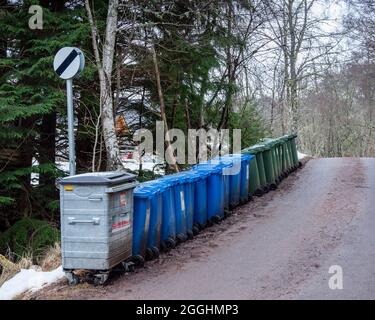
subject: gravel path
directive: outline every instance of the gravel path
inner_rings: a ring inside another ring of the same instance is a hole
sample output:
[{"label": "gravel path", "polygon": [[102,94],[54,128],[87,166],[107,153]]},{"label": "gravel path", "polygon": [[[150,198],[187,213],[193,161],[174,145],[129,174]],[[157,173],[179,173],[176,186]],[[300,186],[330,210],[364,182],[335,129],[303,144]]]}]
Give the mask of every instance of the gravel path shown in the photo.
[{"label": "gravel path", "polygon": [[[70,287],[63,281],[27,298],[44,299],[228,299],[337,299],[375,298],[375,197],[375,159],[361,159],[344,158],[340,159],[311,159],[303,168],[282,182],[278,190],[237,209],[235,214],[222,223],[206,230],[197,237],[158,259],[147,264],[145,269],[129,274],[115,275],[106,287],[96,287],[86,284]],[[337,264],[343,268],[343,290],[331,290],[328,285],[329,267]]]}]

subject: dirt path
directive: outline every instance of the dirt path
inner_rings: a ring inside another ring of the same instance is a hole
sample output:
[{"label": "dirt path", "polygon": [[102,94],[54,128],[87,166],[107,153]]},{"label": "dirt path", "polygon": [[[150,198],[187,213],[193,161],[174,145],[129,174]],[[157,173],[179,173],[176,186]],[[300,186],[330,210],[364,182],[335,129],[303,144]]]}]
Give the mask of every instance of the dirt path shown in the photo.
[{"label": "dirt path", "polygon": [[[187,242],[160,259],[147,264],[146,269],[130,274],[115,276],[106,287],[96,288],[86,284],[71,288],[62,282],[47,289],[30,298],[43,299],[89,299],[93,298],[106,299],[276,299],[375,298],[375,215],[375,159],[319,159],[309,161],[304,168],[285,180],[276,192],[272,192],[236,210],[234,215],[221,224],[208,229],[192,241]],[[342,265],[344,276],[344,290],[332,290],[328,288],[329,268],[333,265]]]}]

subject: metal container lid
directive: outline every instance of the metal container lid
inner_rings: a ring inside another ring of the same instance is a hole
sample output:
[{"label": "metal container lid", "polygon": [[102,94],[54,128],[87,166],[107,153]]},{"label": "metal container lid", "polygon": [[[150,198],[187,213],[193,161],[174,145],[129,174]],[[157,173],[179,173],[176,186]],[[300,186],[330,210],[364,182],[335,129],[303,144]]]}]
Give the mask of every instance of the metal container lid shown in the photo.
[{"label": "metal container lid", "polygon": [[127,182],[132,182],[136,180],[136,176],[127,172],[121,171],[111,171],[107,172],[96,172],[81,174],[76,175],[63,178],[58,182],[62,185],[72,184],[73,185],[102,185],[109,186],[121,184]]}]

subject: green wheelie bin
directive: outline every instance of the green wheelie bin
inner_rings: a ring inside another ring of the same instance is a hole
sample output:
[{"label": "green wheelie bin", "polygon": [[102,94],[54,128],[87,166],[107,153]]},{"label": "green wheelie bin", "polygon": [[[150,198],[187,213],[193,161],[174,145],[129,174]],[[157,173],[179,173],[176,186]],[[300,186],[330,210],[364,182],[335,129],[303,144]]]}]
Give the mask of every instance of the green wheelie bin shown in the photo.
[{"label": "green wheelie bin", "polygon": [[281,157],[280,161],[281,163],[281,173],[283,178],[286,178],[288,175],[288,170],[290,166],[288,158],[287,139],[284,137],[283,137],[278,138],[278,139],[280,143],[280,147]]},{"label": "green wheelie bin", "polygon": [[247,148],[241,151],[243,152],[241,153],[246,154],[252,155],[254,156],[250,161],[249,183],[249,193],[250,197],[262,195],[260,180],[259,175],[259,171],[257,163],[256,154],[255,154]]},{"label": "green wheelie bin", "polygon": [[287,156],[286,154],[287,164],[288,168],[287,169],[288,174],[289,174],[294,171],[294,160],[292,152],[291,141],[290,135],[286,135],[282,137],[285,141],[286,147]]},{"label": "green wheelie bin", "polygon": [[269,143],[263,142],[265,143],[260,145],[263,146],[263,151],[262,153],[263,159],[267,185],[271,190],[275,190],[277,187],[275,172],[274,158],[273,153],[273,148]]},{"label": "green wheelie bin", "polygon": [[257,144],[246,149],[246,151],[250,154],[255,155],[257,164],[259,179],[260,184],[260,188],[256,191],[255,196],[260,196],[265,193],[269,191],[269,187],[267,181],[265,171],[265,167],[263,157],[263,151],[265,150],[265,146],[263,145]]},{"label": "green wheelie bin", "polygon": [[294,169],[297,169],[300,165],[299,161],[298,156],[297,150],[296,143],[297,134],[291,134],[289,137],[290,141],[292,157],[293,161]]},{"label": "green wheelie bin", "polygon": [[[280,182],[279,177],[279,171],[278,156],[277,143],[275,139],[268,138],[264,138],[261,143],[263,143],[270,150],[264,152],[264,157],[265,167],[267,182],[271,188],[272,189],[274,190],[279,183]],[[268,157],[269,155],[270,159],[269,161]]]}]

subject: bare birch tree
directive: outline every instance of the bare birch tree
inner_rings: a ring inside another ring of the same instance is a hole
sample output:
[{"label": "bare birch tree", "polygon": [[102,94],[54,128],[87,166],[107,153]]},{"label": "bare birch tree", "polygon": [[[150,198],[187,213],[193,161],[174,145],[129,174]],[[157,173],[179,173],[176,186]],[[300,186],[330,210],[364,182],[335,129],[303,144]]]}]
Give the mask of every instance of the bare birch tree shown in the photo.
[{"label": "bare birch tree", "polygon": [[[108,5],[108,9],[105,33],[105,38],[103,42],[100,39],[97,26],[94,20],[89,0],[85,0],[85,5],[91,29],[93,47],[96,65],[98,70],[100,85],[100,95],[101,121],[104,139],[107,155],[107,170],[113,170],[122,169],[123,167],[120,158],[120,151],[115,129],[114,112],[114,105],[111,87],[116,38],[118,18],[118,12],[119,0],[109,0]],[[99,46],[103,43],[102,47]],[[95,163],[93,165],[95,168]]]}]

